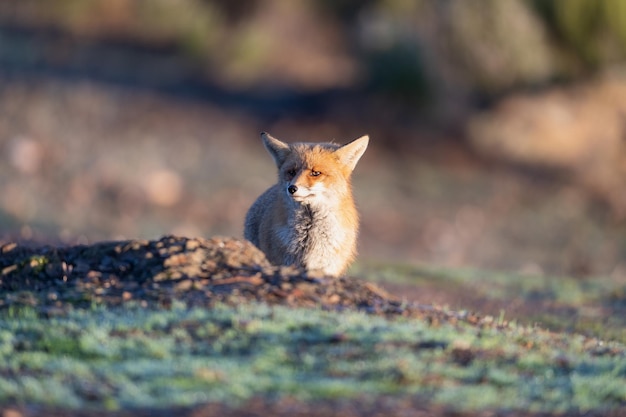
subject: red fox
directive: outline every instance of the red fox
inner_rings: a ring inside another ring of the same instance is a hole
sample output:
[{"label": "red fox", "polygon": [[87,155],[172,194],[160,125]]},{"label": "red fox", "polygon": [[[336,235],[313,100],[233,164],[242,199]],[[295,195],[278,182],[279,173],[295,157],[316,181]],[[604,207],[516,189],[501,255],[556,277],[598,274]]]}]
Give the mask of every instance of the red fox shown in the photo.
[{"label": "red fox", "polygon": [[266,148],[273,158],[278,169],[278,183],[271,187],[256,200],[247,213],[245,224],[244,236],[265,253],[270,262],[279,265],[294,265],[310,271],[318,271],[330,276],[342,275],[356,256],[356,241],[358,230],[358,214],[353,200],[350,177],[357,163],[367,148],[369,137],[363,136],[343,146],[331,143],[285,143],[264,132],[261,137]]}]

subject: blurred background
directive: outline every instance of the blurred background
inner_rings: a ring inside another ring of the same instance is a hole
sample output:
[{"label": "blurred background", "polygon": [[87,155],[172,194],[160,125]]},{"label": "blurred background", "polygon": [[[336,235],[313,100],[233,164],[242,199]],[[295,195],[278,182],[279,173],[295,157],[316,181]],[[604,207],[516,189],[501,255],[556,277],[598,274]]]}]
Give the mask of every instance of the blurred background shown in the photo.
[{"label": "blurred background", "polygon": [[258,138],[261,130],[287,141],[347,141],[369,133],[371,145],[354,173],[355,192],[362,217],[360,260],[415,262],[540,274],[626,277],[626,2],[607,0],[171,0],[0,0],[0,236],[5,240],[71,244],[123,238],[155,238],[169,233],[191,236],[242,235],[244,213],[257,196],[276,180],[275,167]]}]

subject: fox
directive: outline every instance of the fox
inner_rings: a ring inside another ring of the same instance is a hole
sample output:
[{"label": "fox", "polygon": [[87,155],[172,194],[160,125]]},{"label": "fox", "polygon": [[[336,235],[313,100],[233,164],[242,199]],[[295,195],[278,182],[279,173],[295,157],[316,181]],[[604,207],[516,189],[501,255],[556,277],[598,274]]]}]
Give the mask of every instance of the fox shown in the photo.
[{"label": "fox", "polygon": [[261,138],[266,149],[273,159],[278,170],[278,182],[260,195],[247,212],[244,228],[244,237],[260,249],[272,264],[294,266],[333,277],[341,276],[356,257],[359,217],[353,197],[351,182],[352,172],[368,146],[369,136],[365,135],[344,145],[329,142],[317,143],[298,142],[286,143],[263,131]]}]

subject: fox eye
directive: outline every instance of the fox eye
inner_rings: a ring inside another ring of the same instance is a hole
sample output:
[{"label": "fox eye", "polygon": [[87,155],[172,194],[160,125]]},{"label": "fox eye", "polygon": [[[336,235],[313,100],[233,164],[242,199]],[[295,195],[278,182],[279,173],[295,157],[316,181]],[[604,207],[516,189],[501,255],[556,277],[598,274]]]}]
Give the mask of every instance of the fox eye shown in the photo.
[{"label": "fox eye", "polygon": [[294,177],[296,175],[297,171],[295,168],[292,168],[287,171],[287,175],[290,177]]},{"label": "fox eye", "polygon": [[320,171],[313,171],[315,170],[311,171],[310,175],[314,177],[316,177],[322,174],[321,173]]}]

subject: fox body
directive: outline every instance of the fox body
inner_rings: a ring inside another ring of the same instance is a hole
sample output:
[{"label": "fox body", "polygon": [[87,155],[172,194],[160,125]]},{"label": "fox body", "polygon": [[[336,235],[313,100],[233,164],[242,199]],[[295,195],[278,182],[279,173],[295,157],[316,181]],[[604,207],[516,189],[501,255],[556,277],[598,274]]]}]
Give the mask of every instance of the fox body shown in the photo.
[{"label": "fox body", "polygon": [[244,236],[263,251],[272,263],[280,265],[295,265],[310,270],[315,270],[331,276],[341,275],[355,258],[358,227],[358,215],[353,199],[350,179],[353,170],[366,149],[369,139],[367,135],[342,146],[330,143],[298,143],[288,144],[262,132],[261,137],[266,148],[273,158],[278,169],[278,183],[268,189],[253,203],[246,216]]}]

